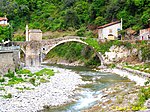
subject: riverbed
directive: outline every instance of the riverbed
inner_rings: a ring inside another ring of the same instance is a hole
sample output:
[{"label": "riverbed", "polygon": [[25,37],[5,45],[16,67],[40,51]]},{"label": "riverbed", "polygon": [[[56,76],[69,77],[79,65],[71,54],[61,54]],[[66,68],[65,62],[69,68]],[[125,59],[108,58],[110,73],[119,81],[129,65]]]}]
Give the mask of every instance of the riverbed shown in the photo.
[{"label": "riverbed", "polygon": [[[32,87],[33,85],[26,83],[12,86],[8,87],[4,87],[5,91],[1,91],[2,93],[0,94],[5,94],[6,90],[8,93],[8,91],[12,94],[12,98],[8,99],[6,99],[0,98],[0,111],[3,112],[7,111],[12,112],[29,112],[33,111],[52,112],[80,112],[89,109],[95,105],[99,104],[99,102],[103,102],[108,100],[103,97],[108,96],[108,93],[104,90],[118,84],[122,83],[128,85],[126,86],[131,87],[133,83],[128,79],[112,73],[108,73],[92,70],[91,68],[83,67],[78,66],[78,67],[73,66],[73,67],[69,66],[55,65],[44,65],[40,67],[36,67],[25,68],[31,70],[31,72],[35,72],[40,70],[44,68],[49,68],[54,70],[55,74],[55,75],[50,78],[48,83],[44,83],[37,86],[33,87],[33,90],[29,90],[21,91],[17,90],[16,87],[27,86]],[[111,89],[108,91],[111,92]]]},{"label": "riverbed", "polygon": [[129,86],[134,84],[129,80],[129,79],[121,77],[118,75],[112,73],[108,73],[92,70],[91,68],[83,67],[66,66],[58,65],[53,65],[53,67],[58,68],[70,70],[77,73],[81,76],[83,81],[87,81],[91,83],[89,83],[84,85],[76,89],[74,97],[74,102],[72,102],[66,105],[57,107],[51,107],[44,110],[41,112],[78,112],[83,111],[90,108],[95,105],[102,101],[107,100],[103,98],[106,94],[102,91],[106,88],[108,88],[116,84],[122,83],[122,82],[127,84]]}]

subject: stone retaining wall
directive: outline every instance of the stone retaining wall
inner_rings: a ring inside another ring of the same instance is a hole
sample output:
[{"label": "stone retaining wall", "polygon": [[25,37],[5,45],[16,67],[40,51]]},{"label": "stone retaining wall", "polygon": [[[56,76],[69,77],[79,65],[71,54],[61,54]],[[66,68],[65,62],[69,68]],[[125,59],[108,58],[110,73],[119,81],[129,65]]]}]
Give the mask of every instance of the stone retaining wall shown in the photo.
[{"label": "stone retaining wall", "polygon": [[19,65],[19,51],[0,51],[0,75],[2,75],[8,72],[9,68],[11,71],[14,71],[16,66],[17,68]]}]

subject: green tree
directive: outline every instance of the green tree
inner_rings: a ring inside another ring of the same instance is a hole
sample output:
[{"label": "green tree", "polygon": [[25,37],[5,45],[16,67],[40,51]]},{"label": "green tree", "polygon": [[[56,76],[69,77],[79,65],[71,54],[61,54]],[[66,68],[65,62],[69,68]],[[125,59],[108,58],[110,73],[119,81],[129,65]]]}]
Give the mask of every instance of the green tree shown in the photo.
[{"label": "green tree", "polygon": [[105,18],[104,18],[100,16],[96,18],[94,22],[95,25],[100,25],[98,26],[105,24],[106,22]]},{"label": "green tree", "polygon": [[6,40],[5,41],[9,39],[10,41],[11,39],[11,31],[9,30],[11,30],[9,26],[5,26],[5,27],[0,26],[0,42],[2,42],[2,40]]},{"label": "green tree", "polygon": [[65,21],[65,25],[66,27],[70,27],[77,28],[80,22],[79,23],[79,19],[76,12],[72,9],[68,9],[66,12],[64,17]]}]

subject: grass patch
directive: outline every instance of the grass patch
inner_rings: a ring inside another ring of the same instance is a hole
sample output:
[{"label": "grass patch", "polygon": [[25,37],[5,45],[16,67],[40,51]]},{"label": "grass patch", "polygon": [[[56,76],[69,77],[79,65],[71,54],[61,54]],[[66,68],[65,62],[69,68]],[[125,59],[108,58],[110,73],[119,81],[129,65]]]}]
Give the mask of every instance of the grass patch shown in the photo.
[{"label": "grass patch", "polygon": [[43,78],[41,78],[40,81],[41,83],[45,83],[49,81]]},{"label": "grass patch", "polygon": [[123,67],[128,68],[141,71],[143,72],[150,73],[150,63],[146,63],[142,65],[137,65],[131,66],[133,65],[127,65]]},{"label": "grass patch", "polygon": [[32,74],[30,70],[24,69],[22,69],[16,72],[18,74]]},{"label": "grass patch", "polygon": [[14,77],[14,72],[13,72],[9,70],[8,69],[8,73],[4,75],[5,77],[12,78]]},{"label": "grass patch", "polygon": [[15,76],[13,78],[9,80],[7,85],[12,85],[20,83],[25,82],[22,78],[19,78]]},{"label": "grass patch", "polygon": [[41,76],[45,75],[52,76],[54,75],[54,71],[50,69],[45,68],[40,71],[35,73],[33,73],[37,76]]},{"label": "grass patch", "polygon": [[6,94],[8,95],[2,95],[4,96],[2,97],[7,99],[8,98],[12,98],[12,94],[10,93]]}]

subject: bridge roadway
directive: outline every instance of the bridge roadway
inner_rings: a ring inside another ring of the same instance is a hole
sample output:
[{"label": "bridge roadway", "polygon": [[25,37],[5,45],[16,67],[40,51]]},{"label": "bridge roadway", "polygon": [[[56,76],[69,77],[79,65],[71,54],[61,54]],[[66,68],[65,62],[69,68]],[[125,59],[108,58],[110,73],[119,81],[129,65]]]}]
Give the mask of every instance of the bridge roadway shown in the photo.
[{"label": "bridge roadway", "polygon": [[[84,40],[85,39],[84,37],[72,36],[65,36],[67,37],[62,37],[53,39],[38,41],[34,41],[18,42],[13,42],[14,45],[16,45],[20,46],[21,50],[24,52],[25,56],[25,65],[28,66],[40,66],[43,59],[43,54],[46,55],[50,50],[59,45],[63,43],[70,42],[78,42],[83,44],[88,45]],[[103,59],[101,53],[97,53],[92,46],[90,46],[96,53],[99,58],[101,61],[101,65],[103,65]]]}]

